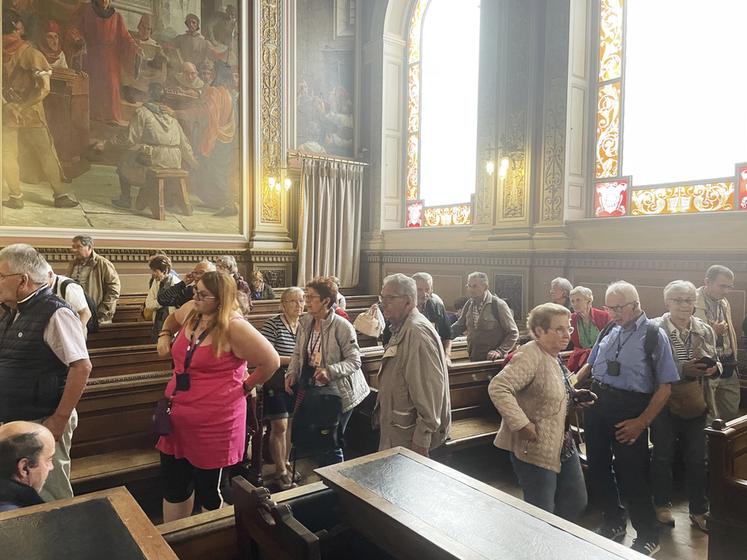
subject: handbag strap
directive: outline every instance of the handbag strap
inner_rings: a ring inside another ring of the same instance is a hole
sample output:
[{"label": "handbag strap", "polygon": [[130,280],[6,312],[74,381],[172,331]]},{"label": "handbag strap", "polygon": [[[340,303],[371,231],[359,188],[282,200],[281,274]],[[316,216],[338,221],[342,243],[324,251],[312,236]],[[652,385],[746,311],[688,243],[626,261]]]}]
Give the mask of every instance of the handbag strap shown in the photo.
[{"label": "handbag strap", "polygon": [[[183,369],[182,374],[187,374],[189,366],[191,365],[192,358],[196,350],[207,337],[212,329],[212,327],[205,329],[195,341],[194,335],[201,318],[199,315],[195,320],[192,334],[190,337],[184,360]],[[178,390],[175,385],[174,390],[169,398],[171,401]]]}]

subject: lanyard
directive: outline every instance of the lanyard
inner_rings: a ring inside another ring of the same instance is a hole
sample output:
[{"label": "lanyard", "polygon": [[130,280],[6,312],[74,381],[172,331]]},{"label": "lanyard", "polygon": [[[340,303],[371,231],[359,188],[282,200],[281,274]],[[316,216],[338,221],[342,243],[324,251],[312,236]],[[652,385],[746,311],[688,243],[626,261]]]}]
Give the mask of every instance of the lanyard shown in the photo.
[{"label": "lanyard", "polygon": [[307,347],[307,352],[310,359],[312,359],[316,353],[320,351],[321,341],[321,328],[318,333],[312,329]]},{"label": "lanyard", "polygon": [[617,361],[621,350],[624,346],[636,332],[637,328],[632,331],[625,339],[625,340],[621,342],[622,334],[622,327],[617,338],[617,349],[614,360]]},{"label": "lanyard", "polygon": [[193,355],[196,350],[206,338],[209,335],[211,328],[204,329],[195,342],[194,336],[201,317],[197,316],[193,327],[193,331],[190,337],[184,360],[183,371],[182,373],[186,373],[192,360]]}]

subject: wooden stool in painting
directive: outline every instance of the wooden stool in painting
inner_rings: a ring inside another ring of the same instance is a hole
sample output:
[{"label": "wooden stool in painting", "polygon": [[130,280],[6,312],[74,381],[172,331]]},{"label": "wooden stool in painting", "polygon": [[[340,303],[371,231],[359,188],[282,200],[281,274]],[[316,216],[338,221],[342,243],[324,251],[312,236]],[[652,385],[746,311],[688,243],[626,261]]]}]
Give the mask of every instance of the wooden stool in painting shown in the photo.
[{"label": "wooden stool in painting", "polygon": [[146,184],[147,188],[152,189],[153,195],[151,206],[154,219],[165,220],[165,191],[168,186],[177,186],[176,193],[178,201],[182,208],[182,214],[187,215],[192,215],[193,211],[189,196],[187,185],[188,171],[179,169],[157,168],[148,168],[146,174]]}]

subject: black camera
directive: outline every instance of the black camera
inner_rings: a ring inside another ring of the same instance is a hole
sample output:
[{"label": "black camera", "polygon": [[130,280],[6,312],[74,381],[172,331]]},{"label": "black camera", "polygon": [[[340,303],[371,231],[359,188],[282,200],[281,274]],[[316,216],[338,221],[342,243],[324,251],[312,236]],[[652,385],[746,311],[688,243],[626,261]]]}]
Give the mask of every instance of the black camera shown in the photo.
[{"label": "black camera", "polygon": [[188,391],[190,388],[190,377],[189,373],[177,373],[176,376],[176,391]]},{"label": "black camera", "polygon": [[597,395],[591,391],[584,389],[573,391],[572,398],[575,403],[581,403],[592,402],[597,400]]},{"label": "black camera", "polygon": [[621,363],[615,360],[607,360],[607,373],[611,376],[620,376],[620,369]]}]

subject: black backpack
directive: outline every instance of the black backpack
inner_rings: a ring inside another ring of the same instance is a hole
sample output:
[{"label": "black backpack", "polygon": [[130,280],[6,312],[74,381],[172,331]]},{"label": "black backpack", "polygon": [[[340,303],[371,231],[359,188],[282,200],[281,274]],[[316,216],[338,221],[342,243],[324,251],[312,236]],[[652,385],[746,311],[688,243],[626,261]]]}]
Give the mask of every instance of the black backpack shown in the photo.
[{"label": "black backpack", "polygon": [[[89,295],[84,291],[83,291],[88,307],[91,313],[91,317],[87,324],[87,333],[94,333],[99,331],[99,323],[97,315],[97,308],[95,303]],[[72,283],[79,285],[74,279],[65,279],[60,286],[60,290],[61,298],[64,300],[67,286]],[[56,291],[56,285],[59,281],[59,277],[55,283],[55,293]]]},{"label": "black backpack", "polygon": [[302,374],[296,396],[293,417],[293,427],[291,438],[296,458],[310,455],[316,452],[330,451],[343,445],[338,436],[338,430],[342,413],[342,398],[337,388],[333,385],[315,386],[312,378]]},{"label": "black backpack", "polygon": [[[648,363],[651,373],[655,375],[656,371],[654,355],[658,347],[659,339],[659,327],[657,323],[647,319],[647,327],[644,342],[644,351],[647,363]],[[599,344],[610,332],[616,324],[614,321],[610,321],[602,330],[599,334],[595,344]]]}]

